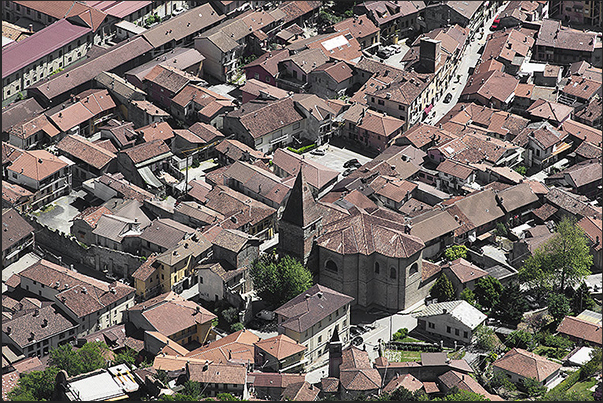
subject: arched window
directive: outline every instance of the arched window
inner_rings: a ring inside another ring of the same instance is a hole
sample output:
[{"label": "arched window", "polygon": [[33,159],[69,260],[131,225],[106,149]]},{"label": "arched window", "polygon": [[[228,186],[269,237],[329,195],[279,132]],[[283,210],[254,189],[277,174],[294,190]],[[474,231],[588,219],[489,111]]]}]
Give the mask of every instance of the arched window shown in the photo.
[{"label": "arched window", "polygon": [[375,273],[378,274],[379,274],[380,270],[380,266],[378,262],[375,262]]},{"label": "arched window", "polygon": [[393,266],[390,270],[390,278],[395,279],[396,279],[397,273],[396,275],[396,270]]},{"label": "arched window", "polygon": [[418,272],[418,264],[415,262],[411,267],[409,273],[409,275],[412,275]]},{"label": "arched window", "polygon": [[326,269],[331,271],[336,272],[338,271],[337,265],[332,260],[328,260],[325,265]]}]

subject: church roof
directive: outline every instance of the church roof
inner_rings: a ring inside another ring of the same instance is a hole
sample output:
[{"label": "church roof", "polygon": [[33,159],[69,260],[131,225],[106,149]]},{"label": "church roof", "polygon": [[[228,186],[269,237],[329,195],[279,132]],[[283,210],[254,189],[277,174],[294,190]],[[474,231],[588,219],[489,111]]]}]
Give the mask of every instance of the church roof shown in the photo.
[{"label": "church roof", "polygon": [[304,177],[303,170],[303,166],[299,171],[282,215],[282,220],[300,227],[306,227],[319,219],[322,215],[322,211],[313,197],[310,189]]}]

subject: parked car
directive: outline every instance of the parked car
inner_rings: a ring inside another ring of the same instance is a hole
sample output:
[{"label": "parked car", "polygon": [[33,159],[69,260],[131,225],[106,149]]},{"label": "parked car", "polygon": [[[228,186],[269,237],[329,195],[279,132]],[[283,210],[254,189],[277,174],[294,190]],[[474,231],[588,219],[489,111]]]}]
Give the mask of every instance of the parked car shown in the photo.
[{"label": "parked car", "polygon": [[320,149],[315,149],[310,151],[310,154],[321,156],[323,156],[325,155],[325,151]]},{"label": "parked car", "polygon": [[490,30],[493,30],[491,31],[498,29],[498,27],[500,23],[500,17],[497,15],[494,20],[492,25],[491,26]]},{"label": "parked car", "polygon": [[396,44],[393,44],[388,47],[390,48],[396,53],[400,53],[402,49],[400,45]]},{"label": "parked car", "polygon": [[384,59],[389,57],[394,53],[394,49],[393,49],[389,47],[384,47],[377,51],[377,56]]},{"label": "parked car", "polygon": [[452,94],[448,93],[445,97],[444,99],[444,103],[448,103],[450,102],[452,98]]},{"label": "parked car", "polygon": [[356,167],[356,168],[361,166],[361,165],[358,160],[354,158],[355,159],[351,159],[345,162],[343,166],[345,168]]},{"label": "parked car", "polygon": [[350,168],[346,169],[343,173],[343,175],[344,177],[350,175],[354,170],[353,168]]}]

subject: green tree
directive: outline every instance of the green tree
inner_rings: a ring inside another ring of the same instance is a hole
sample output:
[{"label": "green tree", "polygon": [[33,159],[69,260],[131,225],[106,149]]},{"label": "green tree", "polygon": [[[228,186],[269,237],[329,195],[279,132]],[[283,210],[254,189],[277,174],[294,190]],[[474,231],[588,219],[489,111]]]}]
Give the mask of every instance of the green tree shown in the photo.
[{"label": "green tree", "polygon": [[217,399],[221,401],[240,401],[241,399],[229,393],[220,393],[216,395]]},{"label": "green tree", "polygon": [[181,393],[177,393],[173,395],[162,395],[159,399],[159,401],[194,401],[199,400],[192,396],[191,396]]},{"label": "green tree", "polygon": [[512,391],[516,389],[516,387],[514,383],[509,380],[508,376],[504,372],[500,371],[496,371],[493,375],[489,382],[491,387],[497,389],[501,387],[509,391]]},{"label": "green tree", "polygon": [[289,256],[283,256],[277,260],[273,255],[266,254],[254,262],[250,271],[256,291],[259,297],[266,301],[269,305],[278,307],[298,295],[304,292],[312,286],[312,273],[294,258]]},{"label": "green tree", "polygon": [[70,344],[64,344],[50,351],[49,365],[57,367],[66,371],[70,377],[83,373],[83,362],[81,362],[77,353]]},{"label": "green tree", "polygon": [[124,350],[116,354],[115,354],[114,358],[112,362],[113,365],[126,364],[131,367],[135,365],[138,354],[135,350],[131,348],[126,346]]},{"label": "green tree", "polygon": [[498,303],[503,287],[499,280],[491,276],[486,276],[478,279],[475,285],[475,289],[474,293],[477,301],[482,307],[488,310],[492,309],[492,307]]},{"label": "green tree", "polygon": [[198,400],[201,396],[201,386],[199,382],[189,381],[184,382],[184,387],[181,392],[182,394],[190,396],[194,398],[193,400]]},{"label": "green tree", "polygon": [[511,283],[503,287],[499,300],[493,308],[491,316],[492,316],[500,320],[504,323],[512,324],[516,324],[520,322],[524,312],[528,311],[528,303],[520,289],[519,284],[515,283]]},{"label": "green tree", "polygon": [[593,257],[590,252],[586,237],[581,227],[575,225],[575,219],[565,218],[557,225],[556,232],[552,238],[537,249],[524,263],[518,274],[521,281],[526,282],[535,287],[544,287],[555,292],[563,292],[566,286],[571,286],[581,282],[591,273],[590,268],[593,262]]},{"label": "green tree", "polygon": [[476,299],[476,297],[474,291],[469,288],[465,288],[461,293],[460,295],[460,299],[463,300],[467,301],[469,303],[474,306],[479,305]]},{"label": "green tree", "polygon": [[83,362],[83,374],[98,369],[107,367],[107,361],[105,357],[106,354],[109,350],[108,346],[103,342],[92,342],[84,344],[81,348],[77,350],[78,358],[80,360]]},{"label": "green tree", "polygon": [[464,245],[453,245],[445,250],[444,255],[447,260],[450,261],[457,260],[455,259],[461,258],[466,259],[467,257],[467,247]]},{"label": "green tree", "polygon": [[525,175],[527,172],[527,168],[525,166],[519,165],[514,168],[515,171],[522,175]]},{"label": "green tree", "polygon": [[380,401],[418,401],[420,397],[423,393],[419,391],[412,392],[404,387],[401,387],[389,393],[383,393],[375,400]]},{"label": "green tree", "polygon": [[506,226],[503,223],[499,222],[496,225],[496,233],[498,236],[505,237],[509,234],[508,233]]},{"label": "green tree", "polygon": [[595,348],[591,355],[591,359],[581,367],[580,372],[580,380],[584,380],[588,379],[593,376],[596,372],[601,370],[602,358],[602,348]]},{"label": "green tree", "polygon": [[393,335],[393,339],[396,341],[400,341],[404,339],[408,334],[408,329],[406,328],[400,328],[402,329],[398,329]]},{"label": "green tree", "polygon": [[230,327],[231,332],[233,332],[233,333],[244,329],[244,327],[243,323],[239,322],[235,322],[237,323],[233,323]]},{"label": "green tree", "polygon": [[453,286],[451,282],[443,272],[438,278],[433,286],[430,291],[431,298],[436,298],[440,302],[451,301],[455,299],[455,294]]},{"label": "green tree", "polygon": [[556,323],[559,323],[564,317],[570,313],[570,302],[567,297],[563,294],[558,294],[554,293],[549,296],[548,301],[548,312],[553,318]]},{"label": "green tree", "polygon": [[485,401],[490,400],[479,394],[454,387],[452,390],[447,393],[445,397],[441,398],[435,398],[431,401]]},{"label": "green tree", "polygon": [[17,386],[10,392],[8,396],[10,400],[21,400],[19,401],[34,400],[40,401],[43,400],[50,400],[53,394],[56,376],[60,370],[56,366],[51,366],[42,371],[34,371],[26,373],[21,373]]},{"label": "green tree", "polygon": [[571,297],[571,308],[574,313],[577,314],[581,313],[583,310],[588,309],[592,310],[596,304],[594,300],[591,295],[588,285],[583,281],[575,291]]},{"label": "green tree", "polygon": [[481,325],[476,328],[474,332],[475,344],[478,348],[482,350],[489,351],[493,350],[499,345],[500,341],[494,332],[494,330],[485,326]]},{"label": "green tree", "polygon": [[507,337],[504,343],[507,347],[511,348],[515,348],[515,347],[523,349],[530,350],[533,344],[533,338],[532,334],[526,331],[522,330],[517,330],[510,333]]},{"label": "green tree", "polygon": [[237,308],[233,307],[229,307],[229,308],[222,310],[222,315],[227,322],[231,324],[239,320],[239,313]]},{"label": "green tree", "polygon": [[530,397],[535,397],[543,395],[547,391],[546,387],[542,385],[534,378],[522,378],[518,384],[518,388],[526,393]]}]

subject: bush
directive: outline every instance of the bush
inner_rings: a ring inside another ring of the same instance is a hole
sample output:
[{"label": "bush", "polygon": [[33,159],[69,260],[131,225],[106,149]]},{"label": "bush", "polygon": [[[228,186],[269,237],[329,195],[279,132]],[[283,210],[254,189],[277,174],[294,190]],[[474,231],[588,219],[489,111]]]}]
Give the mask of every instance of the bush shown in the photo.
[{"label": "bush", "polygon": [[493,350],[497,347],[499,343],[499,339],[495,334],[493,329],[480,325],[474,333],[475,341],[476,345],[479,349],[489,351]]},{"label": "bush", "polygon": [[467,247],[464,245],[455,245],[446,249],[444,255],[447,260],[450,261],[457,260],[455,259],[461,258],[466,259],[467,257]]},{"label": "bush", "polygon": [[394,341],[400,341],[404,339],[408,334],[408,329],[406,328],[401,328],[393,334],[393,337]]},{"label": "bush", "polygon": [[240,322],[235,322],[237,323],[233,323],[230,328],[231,332],[233,332],[233,333],[244,329],[244,325]]},{"label": "bush", "polygon": [[522,378],[518,384],[518,388],[526,393],[530,397],[534,397],[539,396],[547,392],[547,388],[541,385],[535,378]]},{"label": "bush", "polygon": [[519,165],[521,166],[517,166],[513,169],[517,172],[522,175],[525,175],[527,172],[527,168],[525,166]]},{"label": "bush", "polygon": [[596,348],[593,352],[589,361],[581,367],[580,371],[580,379],[583,380],[587,379],[594,375],[596,372],[601,370],[602,356],[602,352],[601,348]]},{"label": "bush", "polygon": [[516,389],[515,383],[511,382],[504,372],[498,371],[494,373],[494,374],[489,383],[492,388],[498,388],[502,387],[509,391],[512,391]]},{"label": "bush", "polygon": [[226,321],[230,324],[234,323],[239,320],[237,319],[239,318],[238,309],[234,307],[230,307],[222,311],[222,315]]},{"label": "bush", "polygon": [[509,334],[506,339],[504,343],[507,347],[511,348],[515,348],[515,347],[523,349],[530,350],[533,344],[533,338],[532,334],[522,330],[516,330]]},{"label": "bush", "polygon": [[288,150],[297,154],[302,154],[313,149],[317,147],[317,144],[314,143],[309,145],[298,148],[300,149],[295,149],[292,147],[287,147]]},{"label": "bush", "polygon": [[559,335],[553,335],[545,332],[545,335],[540,343],[546,346],[564,349],[568,349],[572,348],[574,343],[565,336]]},{"label": "bush", "polygon": [[508,233],[506,226],[502,223],[501,224],[500,222],[496,224],[496,233],[498,236],[505,237],[509,234]]},{"label": "bush", "polygon": [[195,159],[192,163],[191,166],[193,168],[198,168],[200,165],[201,164],[200,161]]},{"label": "bush", "polygon": [[556,293],[552,293],[548,299],[548,311],[555,321],[557,323],[561,322],[564,317],[570,313],[571,308],[569,299],[565,295]]}]

